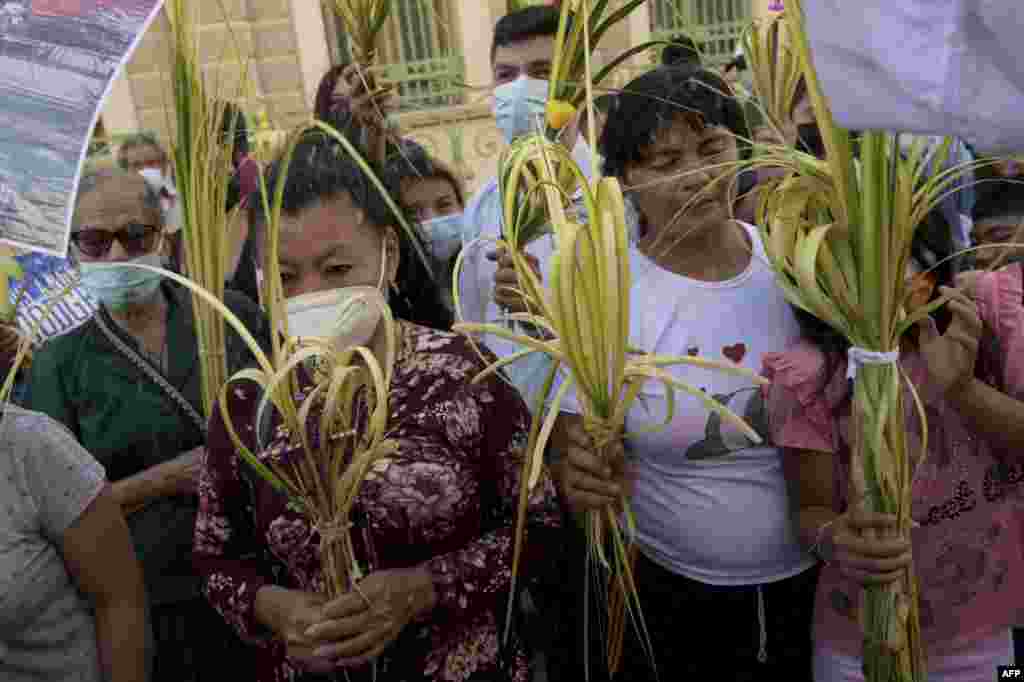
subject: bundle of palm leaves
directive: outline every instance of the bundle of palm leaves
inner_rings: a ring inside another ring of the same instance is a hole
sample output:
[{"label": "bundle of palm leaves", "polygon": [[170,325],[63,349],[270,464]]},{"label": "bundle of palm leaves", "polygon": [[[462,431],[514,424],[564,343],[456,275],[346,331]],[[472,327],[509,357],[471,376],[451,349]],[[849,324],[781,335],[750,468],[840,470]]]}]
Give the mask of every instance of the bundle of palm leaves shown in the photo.
[{"label": "bundle of palm leaves", "polygon": [[801,63],[793,48],[788,24],[781,14],[768,20],[752,24],[743,35],[742,46],[752,74],[753,90],[765,118],[778,134],[792,126],[792,112],[795,105],[798,87],[802,72]]},{"label": "bundle of palm leaves", "polygon": [[[229,240],[227,201],[228,180],[234,172],[233,143],[237,117],[233,117],[226,136],[222,127],[229,100],[240,98],[245,83],[247,67],[243,64],[242,77],[230,93],[226,82],[204,80],[197,29],[199,20],[199,2],[191,0],[167,0],[165,6],[171,29],[171,48],[173,108],[176,135],[172,150],[177,176],[178,200],[181,206],[183,243],[185,248],[185,268],[189,277],[219,300],[223,299],[227,267],[231,251]],[[193,311],[198,342],[202,381],[203,406],[207,417],[211,413],[218,391],[227,378],[223,319],[200,297],[194,297]]]},{"label": "bundle of palm leaves", "polygon": [[[853,347],[849,358],[855,375],[853,403],[854,426],[850,498],[852,508],[895,515],[901,533],[910,535],[913,467],[907,448],[903,385],[908,385],[922,421],[926,418],[917,395],[898,366],[898,353],[904,332],[949,299],[944,298],[917,309],[907,303],[920,295],[920,282],[905,279],[914,233],[929,212],[954,189],[966,165],[943,171],[952,140],[946,140],[929,156],[924,140],[916,140],[905,153],[897,135],[879,131],[864,132],[856,145],[850,132],[836,125],[814,70],[800,0],[790,0],[783,18],[806,80],[827,153],[824,161],[785,147],[768,147],[753,164],[788,169],[762,193],[758,222],[768,256],[789,301],[841,332]],[[901,581],[890,586],[867,588],[862,604],[865,672],[868,682],[919,682],[925,678],[914,571],[908,568]]]}]

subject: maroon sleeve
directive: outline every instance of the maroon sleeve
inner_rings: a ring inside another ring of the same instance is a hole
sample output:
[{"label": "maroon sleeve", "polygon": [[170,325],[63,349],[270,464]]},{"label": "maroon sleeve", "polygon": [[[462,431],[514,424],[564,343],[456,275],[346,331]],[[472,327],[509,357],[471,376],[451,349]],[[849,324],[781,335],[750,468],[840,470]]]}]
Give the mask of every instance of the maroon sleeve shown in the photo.
[{"label": "maroon sleeve", "polygon": [[[481,436],[474,451],[466,455],[476,459],[481,475],[481,512],[483,516],[483,534],[459,550],[435,557],[427,562],[438,595],[438,608],[471,615],[487,609],[500,609],[505,607],[511,586],[513,545],[524,451],[531,415],[516,390],[504,380],[494,377],[478,384],[468,386],[463,394],[465,398],[476,401],[479,407]],[[552,480],[546,468],[529,498],[526,510],[524,549],[519,564],[518,586],[525,585],[531,576],[552,566],[561,529],[561,512]]]},{"label": "maroon sleeve", "polygon": [[[274,581],[267,555],[255,532],[251,489],[241,470],[242,464],[231,441],[218,404],[213,409],[199,486],[199,507],[194,539],[194,563],[203,583],[204,594],[212,605],[239,634],[245,641],[262,646],[282,646],[255,618],[255,597],[259,588]],[[228,392],[229,409],[234,427],[242,440],[251,448],[254,441],[252,418],[256,392],[234,389]]]}]

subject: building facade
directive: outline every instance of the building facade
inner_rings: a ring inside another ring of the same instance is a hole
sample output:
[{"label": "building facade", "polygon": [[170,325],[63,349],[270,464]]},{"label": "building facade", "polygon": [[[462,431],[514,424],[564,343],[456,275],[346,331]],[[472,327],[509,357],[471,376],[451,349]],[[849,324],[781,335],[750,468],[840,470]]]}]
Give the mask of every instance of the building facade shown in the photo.
[{"label": "building facade", "polygon": [[[493,174],[504,143],[489,114],[490,50],[494,24],[507,10],[507,0],[393,0],[395,6],[382,42],[378,69],[385,79],[399,84],[402,106],[399,118],[404,132],[460,171],[471,191]],[[333,65],[346,58],[344,33],[320,0],[225,0],[200,3],[199,47],[211,81],[225,84],[229,93],[237,95],[251,119],[268,121],[272,128],[287,129],[309,118],[320,77]],[[605,37],[597,61],[617,55],[632,45],[686,33],[694,36],[711,62],[722,63],[732,57],[738,35],[753,18],[774,12],[779,0],[649,0]],[[142,39],[123,73],[116,80],[101,116],[104,129],[113,134],[142,129],[154,131],[167,140],[171,135],[168,34],[167,17],[161,12]],[[652,62],[653,54],[639,57],[619,72],[610,87],[615,87]]]}]

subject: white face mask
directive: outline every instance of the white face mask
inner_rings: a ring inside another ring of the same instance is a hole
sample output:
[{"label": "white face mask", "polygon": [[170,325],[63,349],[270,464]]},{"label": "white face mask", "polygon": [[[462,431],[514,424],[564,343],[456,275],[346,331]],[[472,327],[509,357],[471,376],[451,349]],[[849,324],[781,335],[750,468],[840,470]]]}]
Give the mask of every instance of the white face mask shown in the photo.
[{"label": "white face mask", "polygon": [[430,249],[432,257],[440,263],[446,263],[462,244],[462,222],[463,214],[460,212],[421,222],[421,227]]},{"label": "white face mask", "polygon": [[145,168],[138,171],[148,182],[150,186],[159,191],[165,184],[165,179],[162,170],[155,168]]},{"label": "white face mask", "polygon": [[337,349],[367,345],[373,337],[382,318],[381,304],[386,305],[387,299],[383,290],[386,265],[386,244],[382,250],[380,275],[377,287],[363,286],[352,286],[307,293],[287,299],[286,306],[289,334],[294,337],[330,339]]},{"label": "white face mask", "polygon": [[539,129],[543,130],[545,126],[544,119],[549,85],[548,81],[531,78],[527,76],[521,76],[515,80],[497,87],[494,91],[493,111],[497,124],[506,141],[510,143],[517,138]]},{"label": "white face mask", "polygon": [[[103,261],[83,261],[78,264],[82,287],[101,303],[113,310],[120,310],[130,305],[144,302],[153,296],[159,287],[162,276],[158,273],[147,270],[119,267],[114,263]],[[159,268],[163,265],[160,252],[153,252],[124,262],[126,263],[146,265]]]}]

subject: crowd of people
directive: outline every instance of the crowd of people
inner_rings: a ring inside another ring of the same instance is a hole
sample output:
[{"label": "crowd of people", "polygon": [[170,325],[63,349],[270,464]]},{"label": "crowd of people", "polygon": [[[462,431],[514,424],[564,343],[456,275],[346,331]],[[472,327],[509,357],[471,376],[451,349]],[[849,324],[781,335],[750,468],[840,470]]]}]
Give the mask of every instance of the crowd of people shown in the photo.
[{"label": "crowd of people", "polygon": [[[742,59],[720,70],[702,66],[699,45],[679,39],[655,67],[597,101],[596,129],[564,141],[588,178],[598,172],[619,179],[628,196],[632,345],[658,355],[721,358],[768,377],[770,386],[688,365],[670,371],[741,415],[762,439],[758,443],[689,396],[676,396],[671,421],[660,429],[669,401],[661,385],[645,386],[609,461],[600,456],[571,393],[558,416],[541,477],[526,503],[525,550],[513,581],[512,553],[525,447],[550,360],[526,355],[481,382],[472,380],[493,361],[518,352],[515,344],[490,334],[474,341],[452,331],[454,320],[493,321],[527,309],[510,256],[494,245],[502,230],[502,198],[495,178],[469,198],[459,174],[403,134],[394,119],[395,94],[366,81],[357,65],[339,65],[323,76],[314,113],[360,147],[416,230],[405,231],[362,168],[322,131],[305,134],[288,165],[279,159],[262,168],[250,155],[240,112],[229,107],[223,130],[235,130],[235,169],[226,194],[238,237],[230,259],[224,302],[265,350],[273,337],[261,300],[267,218],[257,193],[259,176],[284,186],[278,257],[290,328],[320,330],[355,286],[377,288],[397,319],[398,353],[389,389],[388,432],[398,447],[359,488],[353,519],[353,547],[366,574],[352,593],[328,600],[320,553],[323,532],[239,458],[224,415],[252,453],[285,461],[296,445],[291,433],[258,417],[262,395],[255,385],[229,392],[208,421],[203,415],[200,360],[190,293],[151,270],[104,268],[110,262],[133,262],[182,271],[184,258],[172,163],[156,138],[141,134],[120,144],[117,167],[86,170],[75,198],[70,252],[84,288],[100,305],[89,322],[42,345],[17,380],[21,389],[0,420],[0,487],[0,679],[18,681],[202,682],[229,679],[283,682],[342,680],[469,682],[703,680],[853,682],[864,679],[858,608],[864,586],[891,583],[912,560],[920,585],[922,635],[932,682],[986,681],[1014,659],[1013,629],[1024,623],[1024,270],[1020,239],[1024,202],[1014,164],[990,164],[930,213],[915,238],[907,279],[928,270],[937,282],[915,305],[949,294],[952,300],[906,333],[900,359],[928,414],[925,434],[908,398],[907,429],[913,445],[928,441],[913,483],[913,531],[901,537],[892,517],[851,508],[847,494],[853,429],[846,339],[784,298],[755,227],[757,196],[774,171],[735,172],[757,142],[789,145],[821,158],[826,154],[804,86],[785,131],[754,126],[734,87]],[[558,10],[534,5],[499,20],[491,52],[496,124],[508,143],[536,129],[543,116],[558,20]],[[579,517],[617,504],[623,492],[630,497],[638,551],[635,572],[644,627],[628,627],[619,670],[608,671],[601,611],[608,595],[584,579],[587,548]],[[225,347],[231,372],[255,364],[248,346],[231,330]],[[526,247],[539,278],[547,278],[554,246],[543,238]],[[359,341],[382,358],[386,335],[378,318]],[[10,368],[19,331],[4,327],[1,364]]]}]

